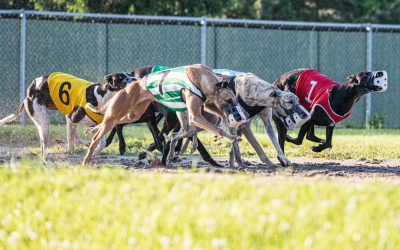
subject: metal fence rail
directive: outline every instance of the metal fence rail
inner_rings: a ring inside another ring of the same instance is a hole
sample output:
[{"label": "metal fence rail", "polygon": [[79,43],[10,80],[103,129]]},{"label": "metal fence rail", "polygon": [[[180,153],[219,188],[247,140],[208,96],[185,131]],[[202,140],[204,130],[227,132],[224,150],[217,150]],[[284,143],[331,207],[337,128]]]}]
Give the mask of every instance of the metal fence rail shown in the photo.
[{"label": "metal fence rail", "polygon": [[173,66],[202,63],[214,68],[227,68],[252,72],[272,83],[280,74],[295,68],[316,68],[336,81],[343,82],[348,75],[365,70],[387,70],[390,78],[389,89],[386,93],[378,93],[362,98],[355,107],[352,116],[341,125],[360,127],[370,123],[383,123],[387,127],[400,127],[400,111],[397,107],[397,100],[400,89],[398,82],[400,77],[396,72],[400,49],[400,25],[392,25],[331,23],[271,21],[206,18],[149,16],[29,11],[25,10],[0,10],[0,52],[3,56],[1,65],[0,84],[2,91],[0,95],[0,116],[12,112],[25,95],[26,86],[36,77],[54,71],[65,71],[92,81],[100,81],[105,74],[117,71],[126,71],[147,65],[161,64]]}]

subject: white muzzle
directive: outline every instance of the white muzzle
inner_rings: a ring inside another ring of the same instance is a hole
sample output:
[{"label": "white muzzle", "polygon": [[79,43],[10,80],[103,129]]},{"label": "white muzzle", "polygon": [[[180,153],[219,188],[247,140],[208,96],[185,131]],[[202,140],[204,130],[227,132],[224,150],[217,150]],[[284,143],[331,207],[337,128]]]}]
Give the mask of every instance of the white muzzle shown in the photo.
[{"label": "white muzzle", "polygon": [[387,90],[388,82],[388,76],[386,71],[373,71],[374,80],[373,81],[373,85],[382,88],[379,90],[375,92],[384,92]]}]

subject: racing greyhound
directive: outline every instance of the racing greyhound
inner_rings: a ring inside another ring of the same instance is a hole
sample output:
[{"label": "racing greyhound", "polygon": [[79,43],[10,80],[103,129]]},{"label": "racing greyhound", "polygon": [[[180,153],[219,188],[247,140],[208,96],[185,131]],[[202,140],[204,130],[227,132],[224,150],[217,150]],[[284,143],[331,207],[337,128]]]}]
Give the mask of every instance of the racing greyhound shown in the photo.
[{"label": "racing greyhound", "polygon": [[[154,137],[154,142],[145,151],[152,151],[157,148],[159,151],[164,152],[165,139],[164,134],[168,135],[173,130],[177,133],[180,129],[180,125],[179,120],[175,112],[172,112],[162,108],[159,103],[153,102],[139,120],[133,123],[146,122]],[[116,132],[119,140],[119,150],[121,155],[125,154],[126,144],[122,131],[125,124],[120,124],[113,128],[106,140],[106,147],[111,143]],[[151,73],[161,71],[166,69],[170,69],[170,67],[158,65],[151,66],[134,69],[130,74],[136,79],[140,79]],[[216,167],[221,167],[221,165],[216,162],[207,151],[199,139],[197,139],[197,144],[195,143],[200,154],[205,161]],[[163,155],[162,163],[166,165],[166,157],[169,151],[169,144],[167,144],[168,149],[165,149],[165,153]],[[156,125],[162,118],[164,116],[164,123],[160,132],[158,129]],[[215,117],[210,117],[213,115],[205,113],[205,116],[209,122],[215,122]],[[142,159],[146,157],[146,152],[139,153],[139,159]],[[154,131],[158,131],[158,134],[154,134]],[[179,142],[176,148],[180,148]],[[156,118],[154,115],[158,113]],[[217,118],[218,122],[221,119]]]},{"label": "racing greyhound", "polygon": [[[279,146],[272,124],[272,116],[273,112],[279,114],[283,121],[285,126],[289,128],[303,124],[310,118],[309,113],[299,104],[299,100],[294,94],[287,91],[282,91],[252,73],[247,73],[239,72],[227,69],[215,69],[214,72],[219,76],[223,77],[228,83],[228,88],[232,89],[236,95],[240,106],[249,121],[239,127],[238,132],[240,135],[242,132],[255,150],[260,159],[270,167],[274,166],[267,156],[251,131],[250,124],[252,118],[258,116],[263,122],[267,133],[277,152],[279,160],[282,166],[288,166],[291,164]],[[295,118],[287,119],[292,113],[296,114]],[[235,159],[242,166],[241,159]],[[233,161],[232,150],[230,160]],[[235,156],[241,154],[235,153]]]},{"label": "racing greyhound", "polygon": [[[272,126],[272,113],[274,109],[282,117],[289,117],[290,112],[294,113],[298,115],[298,119],[282,119],[287,127],[292,129],[296,126],[300,126],[310,118],[309,113],[300,105],[297,97],[293,94],[289,92],[283,92],[253,74],[234,71],[227,69],[214,69],[214,73],[223,78],[224,81],[228,83],[227,87],[231,89],[237,96],[239,105],[244,112],[247,118],[250,119],[258,115],[262,120],[265,126],[267,133],[277,152],[280,163],[284,166],[290,165],[290,162],[281,150]],[[246,123],[239,127],[239,133],[243,133],[256,151],[261,160],[269,166],[274,166],[265,153],[253,134],[250,127],[250,123]],[[158,66],[141,68],[132,72],[132,75],[138,78],[142,77],[138,72],[146,72],[146,74],[150,72],[169,68],[168,66]],[[214,162],[204,147],[199,150],[205,160],[210,162],[211,159]],[[118,136],[121,142],[123,139],[121,128],[120,126],[117,131],[115,128],[107,140],[118,131]],[[167,155],[170,149],[169,143],[163,155],[163,161],[165,164]],[[235,157],[239,165],[243,166],[243,163],[239,157]],[[232,151],[231,153],[231,167],[233,164]],[[168,133],[172,128],[163,131]],[[240,156],[240,152],[234,154]],[[202,142],[198,141],[200,146]],[[238,144],[236,150],[239,150]]]},{"label": "racing greyhound", "polygon": [[[305,134],[308,140],[319,143],[321,143],[317,146],[313,146],[311,151],[320,152],[325,149],[332,147],[332,138],[335,125],[350,116],[353,105],[364,95],[371,92],[384,92],[387,88],[387,71],[362,72],[348,76],[344,84],[335,82],[316,70],[310,69],[297,69],[288,72],[279,77],[273,84],[283,90],[288,90],[296,94],[299,98],[300,102],[307,110],[311,112],[311,119],[302,125],[296,139],[287,135],[287,130],[280,119],[274,116],[278,132],[280,146],[284,151],[284,144],[285,140],[298,145],[302,144]],[[314,135],[314,125],[326,126],[326,141]]]},{"label": "racing greyhound", "polygon": [[[101,105],[111,99],[118,91],[122,89],[134,79],[128,73],[118,73],[109,75],[105,77],[105,83],[99,84],[95,84],[66,73],[58,72],[54,72],[37,78],[32,81],[27,90],[27,96],[15,113],[8,116],[0,120],[0,125],[13,121],[25,110],[38,129],[41,147],[41,154],[45,162],[47,157],[47,148],[49,133],[49,127],[48,110],[57,110],[61,112],[66,116],[67,124],[67,150],[71,152],[74,148],[74,140],[78,140],[78,143],[85,143],[77,137],[76,128],[77,124],[81,124],[87,126],[94,126],[102,121],[103,115],[93,112],[85,107],[88,102],[93,106]],[[101,152],[102,147],[96,148],[96,153]]]},{"label": "racing greyhound", "polygon": [[[133,83],[123,90],[119,92],[111,99],[106,108],[103,122],[93,129],[96,133],[92,140],[91,144],[87,153],[83,161],[83,165],[89,164],[93,155],[93,153],[101,138],[116,125],[126,123],[133,122],[139,119],[151,102],[156,101],[162,104],[164,108],[170,109],[174,111],[188,111],[188,121],[190,125],[196,126],[210,131],[220,136],[226,137],[231,140],[238,140],[240,137],[226,133],[225,131],[210,123],[202,116],[201,111],[204,103],[206,108],[216,103],[222,106],[228,105],[228,101],[237,100],[231,90],[222,87],[220,79],[208,68],[202,65],[198,64],[170,69],[149,75]],[[217,112],[220,117],[224,117],[224,112]],[[188,136],[191,131],[186,131]]]}]

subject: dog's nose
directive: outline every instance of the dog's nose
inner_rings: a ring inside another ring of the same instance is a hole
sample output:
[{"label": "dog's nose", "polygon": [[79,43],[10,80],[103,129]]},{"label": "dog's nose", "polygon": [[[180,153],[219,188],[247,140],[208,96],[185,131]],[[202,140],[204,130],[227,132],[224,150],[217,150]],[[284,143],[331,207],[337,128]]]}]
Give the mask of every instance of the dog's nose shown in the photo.
[{"label": "dog's nose", "polygon": [[377,71],[376,73],[375,71],[374,77],[381,77],[385,74],[381,71]]}]

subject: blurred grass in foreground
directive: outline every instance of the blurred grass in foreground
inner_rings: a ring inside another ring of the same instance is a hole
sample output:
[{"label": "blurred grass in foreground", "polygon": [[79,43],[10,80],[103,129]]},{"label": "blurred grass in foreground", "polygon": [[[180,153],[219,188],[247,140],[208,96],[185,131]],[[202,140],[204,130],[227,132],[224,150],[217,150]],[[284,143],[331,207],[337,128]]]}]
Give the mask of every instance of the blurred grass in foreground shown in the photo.
[{"label": "blurred grass in foreground", "polygon": [[[311,151],[310,147],[315,144],[305,139],[302,145],[298,146],[288,143],[285,144],[285,150],[288,157],[306,157],[315,158],[338,159],[377,158],[377,159],[400,158],[400,130],[396,129],[335,129],[333,139],[333,148],[324,151],[320,153],[315,153]],[[37,151],[39,147],[38,134],[36,128],[32,125],[21,126],[19,125],[7,125],[0,127],[0,145],[4,147],[34,147]],[[153,139],[147,127],[143,126],[133,126],[131,125],[124,128],[124,133],[127,144],[127,155],[137,155],[137,153],[151,143]],[[204,131],[199,133],[199,137],[209,151],[214,156],[228,156],[230,146],[230,142],[226,139],[222,139],[215,142],[213,135]],[[255,135],[269,157],[276,158],[276,153],[266,133],[260,133]],[[52,125],[50,133],[51,143],[54,146],[56,140],[66,141],[65,125]],[[246,157],[257,157],[255,152],[244,137],[240,144],[242,155]],[[118,148],[117,137],[115,136],[113,144],[103,152],[113,154],[118,154]],[[317,129],[316,132],[321,138],[325,138],[325,129]],[[50,152],[55,151],[63,150],[60,144],[50,148]],[[87,147],[78,147],[77,152],[86,152]],[[290,135],[297,136],[297,130]],[[91,136],[83,136],[90,141]],[[82,137],[82,129],[81,127],[79,130]],[[195,155],[199,155],[196,151]]]},{"label": "blurred grass in foreground", "polygon": [[400,249],[400,200],[398,196],[399,185],[394,182],[373,180],[353,181],[339,179],[333,180],[288,178],[281,176],[272,178],[253,175],[242,175],[191,173],[133,173],[121,168],[92,168],[74,167],[48,168],[36,167],[29,163],[23,167],[0,167],[0,204],[2,209],[0,223],[0,249],[209,249]]}]

